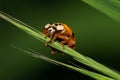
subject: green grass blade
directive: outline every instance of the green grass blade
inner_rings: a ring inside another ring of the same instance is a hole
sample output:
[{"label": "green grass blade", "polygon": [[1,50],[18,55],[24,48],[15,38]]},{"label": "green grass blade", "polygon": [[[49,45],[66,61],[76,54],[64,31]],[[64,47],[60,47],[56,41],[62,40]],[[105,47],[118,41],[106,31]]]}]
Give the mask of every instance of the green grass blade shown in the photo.
[{"label": "green grass blade", "polygon": [[[70,48],[66,46],[64,46],[64,50],[63,51],[62,45],[57,42],[53,42],[55,43],[50,43],[49,45],[67,54],[71,56],[76,60],[94,69],[113,78],[119,80],[120,78],[120,74],[116,72],[101,64],[93,60],[94,61],[89,60],[86,56],[84,56],[81,54]],[[34,29],[20,21],[12,17],[5,13],[0,11],[0,18],[1,18],[11,23],[20,29],[24,31],[28,34],[37,39],[43,42],[47,42],[49,39],[50,38],[45,38],[45,36],[40,32]],[[98,65],[94,64],[96,63],[100,64]],[[103,66],[105,67],[100,67]]]},{"label": "green grass blade", "polygon": [[1,18],[13,24],[13,26],[14,24],[16,28],[17,27],[22,30],[26,32],[27,34],[31,35],[31,36],[36,38],[43,42],[45,42],[49,40],[48,38],[44,39],[45,38],[43,34],[42,36],[42,33],[28,25],[13,17],[1,11],[0,12],[0,18]]},{"label": "green grass blade", "polygon": [[[34,51],[30,51],[17,48],[18,49],[23,52],[26,52],[24,53],[30,56],[35,57],[35,58],[44,60],[54,64],[66,67],[70,69],[81,73],[88,76],[97,80],[114,80],[114,79],[107,77],[97,73],[90,71],[87,70],[83,68],[79,68],[74,66],[63,63],[55,60],[47,57],[39,53]],[[15,49],[16,47],[12,45]]]},{"label": "green grass blade", "polygon": [[105,14],[116,20],[120,22],[120,0],[81,0],[84,2],[95,8]]}]

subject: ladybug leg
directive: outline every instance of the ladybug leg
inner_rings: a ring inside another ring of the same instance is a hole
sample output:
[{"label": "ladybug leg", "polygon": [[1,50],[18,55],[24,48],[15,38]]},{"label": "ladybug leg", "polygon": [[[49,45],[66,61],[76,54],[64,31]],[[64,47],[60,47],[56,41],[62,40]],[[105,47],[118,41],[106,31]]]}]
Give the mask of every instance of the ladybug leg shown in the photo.
[{"label": "ladybug leg", "polygon": [[51,47],[52,51],[51,50],[51,54],[58,54],[60,52],[56,49]]},{"label": "ladybug leg", "polygon": [[49,35],[49,34],[46,29],[43,29],[42,32],[45,36],[46,39]]},{"label": "ladybug leg", "polygon": [[45,46],[49,46],[47,45],[51,42],[51,38],[49,41],[45,43]]},{"label": "ladybug leg", "polygon": [[53,41],[52,40],[53,34],[52,36],[51,34],[50,39],[49,41],[45,43],[45,46],[48,46],[49,43]]},{"label": "ladybug leg", "polygon": [[69,38],[63,35],[60,35],[57,37],[63,40],[60,42],[62,45],[62,46],[64,50],[64,45],[68,42]]},{"label": "ladybug leg", "polygon": [[64,45],[66,42],[67,41],[62,41],[60,42],[61,44],[63,49],[64,49]]},{"label": "ladybug leg", "polygon": [[47,38],[49,34],[50,33],[46,33],[45,38]]},{"label": "ladybug leg", "polygon": [[62,39],[61,43],[63,47],[64,50],[64,45],[66,45],[71,48],[74,49],[75,49],[75,43],[76,45],[75,38],[68,37],[63,35],[59,35],[61,36],[58,36],[58,38]]},{"label": "ladybug leg", "polygon": [[50,38],[50,40],[49,41],[45,43],[45,47],[46,45],[47,47],[50,42],[54,42],[56,40],[57,36],[58,35],[53,35],[55,36],[51,35]]}]

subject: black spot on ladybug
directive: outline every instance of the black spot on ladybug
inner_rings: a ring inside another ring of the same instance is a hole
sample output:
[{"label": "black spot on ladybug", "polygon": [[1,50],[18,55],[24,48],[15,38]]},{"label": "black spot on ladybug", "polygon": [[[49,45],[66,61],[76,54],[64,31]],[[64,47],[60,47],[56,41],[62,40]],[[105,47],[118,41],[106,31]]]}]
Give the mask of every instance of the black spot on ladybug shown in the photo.
[{"label": "black spot on ladybug", "polygon": [[72,33],[73,38],[74,37],[74,33]]},{"label": "black spot on ladybug", "polygon": [[61,25],[60,22],[59,25]]},{"label": "black spot on ladybug", "polygon": [[58,26],[57,22],[56,24],[55,22],[55,26]]}]

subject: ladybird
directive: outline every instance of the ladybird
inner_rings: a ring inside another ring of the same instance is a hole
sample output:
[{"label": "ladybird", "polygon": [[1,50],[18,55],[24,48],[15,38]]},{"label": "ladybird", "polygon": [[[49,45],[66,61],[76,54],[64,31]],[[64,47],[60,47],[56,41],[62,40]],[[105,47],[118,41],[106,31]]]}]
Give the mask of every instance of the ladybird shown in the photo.
[{"label": "ladybird", "polygon": [[[64,24],[65,23],[61,23],[55,22],[57,23],[50,23],[45,25],[42,31],[43,34],[46,34],[44,35],[50,38],[50,39],[46,44],[45,42],[45,46],[49,46],[47,45],[51,42],[57,41],[61,43],[64,48],[64,44],[65,45],[73,49],[75,49],[76,41],[74,34],[68,25]],[[51,47],[52,49],[51,53],[54,54],[56,54],[60,52],[61,51],[56,50],[55,48]]]}]

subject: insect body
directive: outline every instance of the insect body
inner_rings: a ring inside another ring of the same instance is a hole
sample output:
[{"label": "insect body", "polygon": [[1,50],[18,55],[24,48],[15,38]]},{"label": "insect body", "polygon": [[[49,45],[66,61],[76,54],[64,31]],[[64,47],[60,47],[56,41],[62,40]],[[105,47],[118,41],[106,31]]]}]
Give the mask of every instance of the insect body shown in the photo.
[{"label": "insect body", "polygon": [[[50,41],[49,41],[45,44],[46,46],[52,41],[58,41],[64,46],[65,45],[73,49],[75,49],[76,42],[74,34],[72,31],[66,24],[62,23],[50,23],[46,25],[45,26],[42,32],[44,34],[48,37],[51,38]],[[53,54],[57,54],[59,51],[51,47],[52,49],[51,53]]]}]

